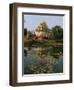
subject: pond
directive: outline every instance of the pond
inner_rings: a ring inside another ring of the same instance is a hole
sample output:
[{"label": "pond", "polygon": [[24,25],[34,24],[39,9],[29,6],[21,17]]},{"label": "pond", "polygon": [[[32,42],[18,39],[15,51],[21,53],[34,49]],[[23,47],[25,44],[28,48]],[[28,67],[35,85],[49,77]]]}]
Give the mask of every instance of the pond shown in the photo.
[{"label": "pond", "polygon": [[30,47],[32,48],[25,47],[24,50],[24,74],[36,74],[51,73],[62,73],[63,71],[63,56],[62,52],[59,52],[62,47],[57,47],[59,48],[55,47],[57,48],[53,47],[44,47],[46,48],[42,47]]}]

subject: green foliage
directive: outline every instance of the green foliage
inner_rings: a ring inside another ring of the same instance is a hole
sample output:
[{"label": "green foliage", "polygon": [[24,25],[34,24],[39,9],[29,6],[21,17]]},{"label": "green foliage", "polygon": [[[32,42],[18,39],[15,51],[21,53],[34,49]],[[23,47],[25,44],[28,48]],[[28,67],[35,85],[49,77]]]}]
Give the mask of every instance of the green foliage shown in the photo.
[{"label": "green foliage", "polygon": [[57,40],[63,39],[63,30],[60,26],[56,26],[52,28],[53,37],[56,41]]},{"label": "green foliage", "polygon": [[40,32],[39,31],[49,32],[49,29],[46,23],[47,22],[41,22],[40,24],[36,29],[36,31]]},{"label": "green foliage", "polygon": [[[63,29],[59,26],[57,26],[53,27],[51,31],[50,30],[47,25],[46,22],[42,22],[36,29],[36,31],[39,31],[37,32],[41,31],[45,32],[48,36],[49,34],[49,38],[45,40],[42,39],[42,40],[37,39],[37,37],[35,38],[32,32],[28,31],[25,29],[25,33],[24,33],[26,36],[24,42],[24,47],[28,48],[28,51],[26,57],[25,57],[27,64],[23,65],[25,66],[24,69],[24,74],[35,74],[46,73],[50,73],[54,72],[53,67],[54,63],[55,65],[57,61],[58,62],[60,55],[64,54],[63,53]],[[33,63],[34,61],[35,63]],[[36,59],[36,62],[35,61]]]},{"label": "green foliage", "polygon": [[24,36],[28,35],[27,34],[27,29],[25,27],[24,32]]},{"label": "green foliage", "polygon": [[24,42],[24,46],[27,47],[32,47],[33,41],[34,40],[27,40]]}]

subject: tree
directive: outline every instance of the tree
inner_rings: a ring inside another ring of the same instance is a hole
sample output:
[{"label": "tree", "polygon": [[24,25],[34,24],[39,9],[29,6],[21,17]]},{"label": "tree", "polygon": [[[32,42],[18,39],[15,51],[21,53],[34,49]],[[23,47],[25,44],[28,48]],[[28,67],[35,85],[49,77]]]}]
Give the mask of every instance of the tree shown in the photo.
[{"label": "tree", "polygon": [[52,28],[53,38],[56,40],[62,40],[63,38],[63,30],[60,26],[56,26]]},{"label": "tree", "polygon": [[28,31],[27,34],[27,39],[32,39],[32,35],[31,31]]},{"label": "tree", "polygon": [[25,28],[24,31],[24,36],[28,35],[27,34],[27,28]]},{"label": "tree", "polygon": [[46,22],[41,22],[40,24],[36,29],[36,31],[40,31],[40,30],[45,32],[49,32],[48,26],[47,26]]},{"label": "tree", "polygon": [[46,23],[47,22],[44,22],[40,23],[40,26],[42,26],[43,31],[48,32],[49,32],[49,29]]}]

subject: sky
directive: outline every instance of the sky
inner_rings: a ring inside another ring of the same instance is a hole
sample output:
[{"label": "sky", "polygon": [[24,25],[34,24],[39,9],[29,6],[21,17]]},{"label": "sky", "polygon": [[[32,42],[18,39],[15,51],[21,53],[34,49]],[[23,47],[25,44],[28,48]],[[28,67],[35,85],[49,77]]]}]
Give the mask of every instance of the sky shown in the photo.
[{"label": "sky", "polygon": [[24,28],[27,28],[28,31],[33,31],[38,27],[41,22],[46,22],[47,25],[49,29],[50,29],[56,25],[58,25],[62,27],[63,29],[63,16],[57,15],[29,15],[31,14],[27,15],[29,14],[24,14]]}]

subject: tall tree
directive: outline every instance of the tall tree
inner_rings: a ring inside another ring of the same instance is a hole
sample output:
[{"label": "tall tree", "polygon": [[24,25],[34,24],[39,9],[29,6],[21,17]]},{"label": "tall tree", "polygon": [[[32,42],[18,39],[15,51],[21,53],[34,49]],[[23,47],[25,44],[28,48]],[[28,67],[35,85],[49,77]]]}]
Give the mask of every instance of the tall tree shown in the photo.
[{"label": "tall tree", "polygon": [[47,25],[46,22],[41,22],[40,24],[36,29],[36,31],[41,31],[39,30],[43,31],[48,32],[49,30]]},{"label": "tall tree", "polygon": [[27,28],[24,28],[24,36],[28,35],[27,34]]},{"label": "tall tree", "polygon": [[60,39],[62,40],[63,38],[63,30],[60,26],[56,26],[52,28],[53,38],[57,40],[61,40]]}]

